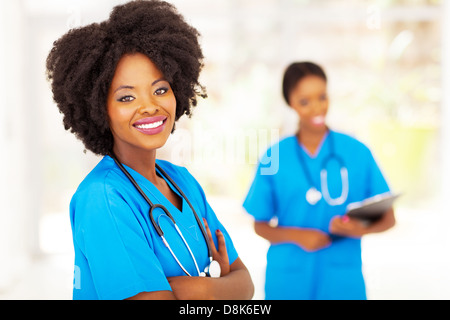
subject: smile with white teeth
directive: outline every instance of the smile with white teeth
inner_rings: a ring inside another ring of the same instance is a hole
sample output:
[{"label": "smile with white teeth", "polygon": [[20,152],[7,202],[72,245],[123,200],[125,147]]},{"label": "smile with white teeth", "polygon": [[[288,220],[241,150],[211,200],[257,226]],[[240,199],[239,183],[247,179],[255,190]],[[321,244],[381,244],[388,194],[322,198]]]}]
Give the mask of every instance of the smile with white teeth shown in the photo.
[{"label": "smile with white teeth", "polygon": [[324,123],[325,117],[321,116],[317,116],[312,118],[312,122],[315,124],[320,124]]},{"label": "smile with white teeth", "polygon": [[158,127],[162,125],[163,123],[163,121],[159,121],[155,122],[146,124],[136,125],[135,127],[142,129],[150,129]]}]

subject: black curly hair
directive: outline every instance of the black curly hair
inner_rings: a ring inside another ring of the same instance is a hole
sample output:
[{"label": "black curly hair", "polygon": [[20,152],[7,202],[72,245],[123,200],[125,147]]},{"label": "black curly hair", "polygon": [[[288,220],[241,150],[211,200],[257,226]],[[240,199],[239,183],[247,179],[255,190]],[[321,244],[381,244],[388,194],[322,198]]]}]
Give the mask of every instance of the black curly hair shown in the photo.
[{"label": "black curly hair", "polygon": [[114,7],[108,20],[101,22],[70,30],[54,43],[46,61],[47,77],[51,84],[54,100],[63,116],[64,127],[76,135],[83,143],[85,148],[99,155],[107,155],[113,148],[113,137],[109,127],[106,103],[108,92],[118,63],[123,54],[142,53],[149,57],[169,82],[175,95],[177,105],[175,121],[185,114],[191,116],[193,106],[197,106],[197,97],[207,97],[205,89],[199,82],[199,75],[203,65],[203,55],[198,40],[199,34],[197,30],[186,23],[174,6],[166,2],[157,0],[138,0]]}]

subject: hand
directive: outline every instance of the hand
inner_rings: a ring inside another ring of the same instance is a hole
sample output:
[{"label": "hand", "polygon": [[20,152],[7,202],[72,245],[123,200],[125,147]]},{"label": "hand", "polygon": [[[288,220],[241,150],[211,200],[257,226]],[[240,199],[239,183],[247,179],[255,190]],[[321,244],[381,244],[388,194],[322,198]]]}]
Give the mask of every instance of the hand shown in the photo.
[{"label": "hand", "polygon": [[212,252],[212,258],[218,262],[221,268],[221,276],[224,276],[230,272],[230,267],[228,255],[226,248],[225,239],[223,234],[218,228],[215,233],[218,241],[218,250],[216,247],[213,240],[212,235],[207,223],[206,219],[203,219],[208,237],[208,241],[209,241]]},{"label": "hand", "polygon": [[319,230],[313,229],[297,229],[295,237],[296,239],[296,243],[300,246],[305,250],[309,252],[317,251],[326,247],[331,244],[331,240],[329,236],[325,233]]},{"label": "hand", "polygon": [[315,229],[292,227],[283,227],[279,226],[275,227],[271,226],[266,222],[255,222],[254,227],[257,234],[267,240],[272,244],[287,243],[292,243],[299,246],[305,250],[310,252],[319,250],[328,246],[331,244],[331,240],[328,234],[319,230]]},{"label": "hand", "polygon": [[342,236],[357,238],[361,237],[367,233],[366,226],[360,221],[356,219],[349,218],[348,216],[336,216],[330,221],[330,225],[329,227],[330,233]]},{"label": "hand", "polygon": [[211,299],[230,300],[251,299],[253,295],[254,289],[250,274],[242,262],[239,257],[238,257],[230,267],[230,273],[225,277],[216,278],[206,277],[196,277],[180,276],[167,278],[172,289],[174,297],[177,299],[190,300],[207,300]]}]

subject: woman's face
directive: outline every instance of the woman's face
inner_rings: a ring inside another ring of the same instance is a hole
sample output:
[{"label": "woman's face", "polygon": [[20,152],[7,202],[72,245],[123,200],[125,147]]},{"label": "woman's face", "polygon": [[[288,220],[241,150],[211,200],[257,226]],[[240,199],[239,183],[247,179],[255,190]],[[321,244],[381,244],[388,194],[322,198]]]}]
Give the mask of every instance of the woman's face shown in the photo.
[{"label": "woman's face", "polygon": [[147,56],[139,53],[124,55],[119,61],[108,93],[107,106],[110,127],[114,140],[113,150],[117,154],[123,156],[134,156],[140,151],[154,150],[163,146],[169,137],[175,122],[176,100],[170,85],[161,72]]},{"label": "woman's face", "polygon": [[300,118],[300,126],[302,130],[306,130],[314,132],[321,132],[327,129],[325,120],[329,104],[327,93],[326,81],[321,77],[313,75],[309,75],[299,81],[290,93],[289,98],[289,105],[296,111]]}]

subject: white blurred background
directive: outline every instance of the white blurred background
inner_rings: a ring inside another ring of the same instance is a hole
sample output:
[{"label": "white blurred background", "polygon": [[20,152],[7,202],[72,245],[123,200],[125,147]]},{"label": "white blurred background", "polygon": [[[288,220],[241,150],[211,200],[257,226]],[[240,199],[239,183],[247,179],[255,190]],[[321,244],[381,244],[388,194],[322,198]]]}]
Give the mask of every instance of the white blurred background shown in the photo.
[{"label": "white blurred background", "polygon": [[[255,299],[263,299],[266,242],[254,234],[251,219],[242,209],[241,204],[252,179],[257,158],[271,142],[295,131],[297,118],[284,104],[281,94],[281,79],[285,66],[294,61],[309,60],[321,64],[328,74],[331,105],[328,122],[333,128],[355,135],[371,148],[394,190],[405,194],[396,205],[397,226],[387,232],[363,237],[363,263],[369,299],[450,299],[450,241],[446,235],[449,224],[450,168],[450,2],[443,0],[214,0],[172,0],[186,20],[200,31],[205,60],[202,82],[207,88],[209,97],[199,103],[191,119],[181,119],[176,131],[159,156],[187,167],[201,183],[212,206],[230,233],[243,261],[249,268],[256,286]],[[73,252],[68,209],[70,199],[78,185],[100,159],[85,150],[81,142],[63,129],[62,118],[52,100],[50,89],[45,77],[45,59],[54,41],[71,28],[106,19],[113,6],[126,1],[110,0],[1,0],[0,8],[0,299],[72,299]]]}]

